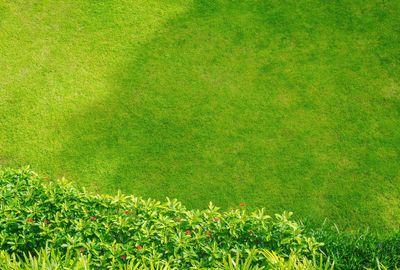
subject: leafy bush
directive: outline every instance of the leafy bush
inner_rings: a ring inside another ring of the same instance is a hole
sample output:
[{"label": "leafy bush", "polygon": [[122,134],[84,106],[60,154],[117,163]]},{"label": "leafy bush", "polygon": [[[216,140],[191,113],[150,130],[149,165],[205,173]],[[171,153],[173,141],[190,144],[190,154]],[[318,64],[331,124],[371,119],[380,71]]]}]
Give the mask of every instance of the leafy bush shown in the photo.
[{"label": "leafy bush", "polygon": [[167,265],[172,268],[185,269],[191,267],[214,267],[223,263],[225,259],[231,257],[243,260],[254,250],[252,257],[252,265],[266,266],[271,265],[261,251],[265,249],[273,251],[282,258],[289,258],[295,256],[300,260],[312,257],[321,244],[311,236],[306,234],[302,225],[290,220],[291,213],[285,213],[271,217],[264,214],[262,210],[248,214],[244,209],[222,212],[211,204],[207,210],[188,210],[175,200],[168,200],[164,203],[153,200],[144,200],[137,197],[120,195],[110,196],[89,193],[62,179],[55,181],[37,175],[28,169],[13,170],[9,169],[0,169],[0,248],[20,259],[43,249],[55,250],[60,254],[79,254],[79,257],[90,258],[90,264],[97,268],[105,268],[109,266],[123,265],[130,261],[134,261],[144,265],[156,264]]}]

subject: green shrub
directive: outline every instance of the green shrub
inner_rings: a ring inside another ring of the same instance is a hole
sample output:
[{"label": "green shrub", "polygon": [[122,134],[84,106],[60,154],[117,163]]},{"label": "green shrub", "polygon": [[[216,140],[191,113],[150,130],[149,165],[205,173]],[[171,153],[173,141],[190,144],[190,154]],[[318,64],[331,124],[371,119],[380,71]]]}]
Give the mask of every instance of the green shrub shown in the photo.
[{"label": "green shrub", "polygon": [[243,260],[254,250],[253,265],[266,266],[270,265],[261,251],[265,249],[272,250],[283,259],[294,255],[300,260],[312,257],[321,244],[305,233],[302,225],[290,220],[291,213],[286,213],[272,217],[265,215],[262,210],[248,214],[244,209],[221,212],[211,204],[207,210],[188,210],[175,200],[168,200],[164,203],[125,195],[109,196],[90,193],[71,184],[64,180],[53,181],[37,175],[28,169],[15,170],[9,169],[0,169],[0,249],[8,252],[17,258],[23,258],[31,254],[35,254],[35,250],[49,249],[64,254],[76,254],[85,258],[90,258],[90,263],[93,267],[102,268],[109,266],[123,265],[132,260],[145,265],[155,264],[166,265],[180,269],[192,267],[214,267],[223,263],[224,259],[230,256]]}]

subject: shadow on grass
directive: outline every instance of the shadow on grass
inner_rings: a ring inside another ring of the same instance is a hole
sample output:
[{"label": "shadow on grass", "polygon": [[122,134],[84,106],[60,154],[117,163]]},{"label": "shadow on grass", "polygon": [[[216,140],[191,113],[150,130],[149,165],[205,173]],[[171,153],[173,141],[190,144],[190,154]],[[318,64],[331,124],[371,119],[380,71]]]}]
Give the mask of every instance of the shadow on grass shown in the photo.
[{"label": "shadow on grass", "polygon": [[[110,96],[71,116],[64,127],[72,133],[60,155],[60,162],[70,169],[82,173],[77,179],[84,179],[85,184],[97,186],[103,191],[113,192],[117,189],[162,199],[166,196],[177,197],[192,206],[206,205],[211,199],[224,207],[238,205],[250,190],[258,198],[262,179],[255,179],[265,168],[257,168],[265,155],[263,142],[259,150],[258,136],[269,135],[265,130],[265,124],[272,127],[277,125],[281,116],[274,117],[274,112],[264,112],[264,102],[277,95],[271,86],[254,85],[268,66],[271,73],[270,55],[266,54],[264,59],[259,59],[258,50],[264,50],[269,43],[262,14],[271,7],[260,4],[242,4],[238,3],[220,4],[216,1],[194,1],[193,9],[186,14],[166,23],[153,40],[132,53],[133,62],[121,63],[121,69],[111,79],[114,88]],[[269,183],[269,188],[275,187],[270,197],[279,190],[278,183]],[[247,43],[253,38],[258,41],[254,44]],[[100,184],[97,179],[106,180]]]},{"label": "shadow on grass", "polygon": [[[355,118],[365,113],[360,104],[347,98],[348,89],[358,89],[351,70],[364,67],[358,58],[349,59],[356,48],[346,44],[352,37],[332,35],[332,40],[321,38],[330,30],[319,23],[324,19],[320,11],[288,4],[284,7],[273,1],[231,1],[227,4],[204,0],[194,2],[193,9],[178,18],[168,21],[152,40],[131,52],[131,56],[110,79],[111,91],[109,96],[70,116],[63,125],[71,134],[65,137],[65,147],[59,154],[59,163],[64,164],[73,177],[94,189],[114,193],[118,188],[127,193],[160,199],[167,196],[180,199],[190,207],[205,207],[210,200],[225,208],[236,207],[243,201],[251,207],[266,207],[270,213],[290,209],[302,214],[335,217],[339,222],[368,223],[363,215],[372,209],[368,202],[375,194],[363,172],[368,165],[360,162],[346,146],[354,146],[362,155],[364,147],[360,142],[349,139],[344,126],[335,125],[335,121],[351,112]],[[361,118],[349,124],[356,126],[361,131],[370,129]],[[344,209],[354,209],[354,216],[344,216],[340,213]],[[336,69],[342,64],[348,74]]]}]

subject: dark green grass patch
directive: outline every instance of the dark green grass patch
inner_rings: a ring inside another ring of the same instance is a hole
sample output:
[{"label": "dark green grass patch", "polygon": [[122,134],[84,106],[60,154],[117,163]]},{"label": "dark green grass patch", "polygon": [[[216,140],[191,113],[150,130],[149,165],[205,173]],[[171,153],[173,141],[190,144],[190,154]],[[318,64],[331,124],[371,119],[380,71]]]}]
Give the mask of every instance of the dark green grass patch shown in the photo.
[{"label": "dark green grass patch", "polygon": [[210,200],[227,209],[244,202],[251,208],[264,207],[270,212],[293,210],[300,216],[327,217],[341,225],[368,226],[383,229],[399,226],[400,202],[400,95],[399,80],[400,38],[399,1],[198,1],[50,1],[14,1],[0,2],[0,164],[13,166],[29,164],[35,169],[53,176],[65,175],[94,190],[113,193],[120,189],[127,193],[156,198],[176,197],[190,207],[205,208]]}]

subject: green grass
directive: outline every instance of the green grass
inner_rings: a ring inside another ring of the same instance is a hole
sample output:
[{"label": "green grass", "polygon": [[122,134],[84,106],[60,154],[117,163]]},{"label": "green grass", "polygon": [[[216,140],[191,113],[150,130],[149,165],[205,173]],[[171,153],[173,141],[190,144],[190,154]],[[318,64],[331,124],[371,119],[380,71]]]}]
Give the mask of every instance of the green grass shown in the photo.
[{"label": "green grass", "polygon": [[319,221],[326,217],[342,226],[369,226],[380,229],[391,229],[400,224],[400,1],[358,0],[354,1],[202,0],[112,0],[94,1],[13,0],[0,2],[0,164],[13,167],[29,164],[36,170],[53,177],[66,176],[95,191],[115,193],[119,189],[126,193],[162,199],[166,196],[177,198],[190,207],[205,208],[210,200],[226,209],[244,202],[249,208],[264,207],[271,213],[292,210],[300,217],[315,216]]}]

